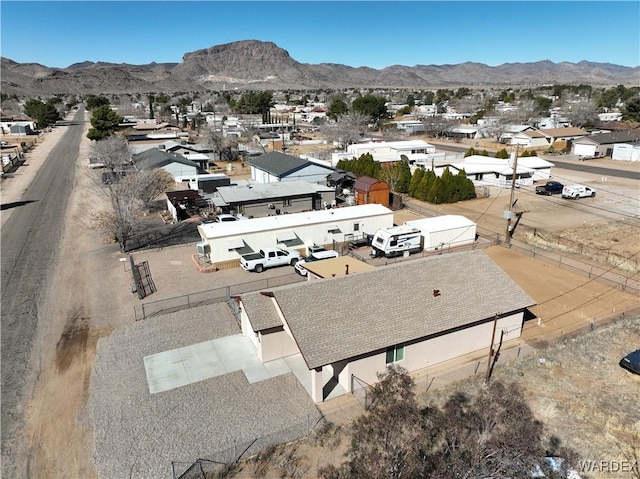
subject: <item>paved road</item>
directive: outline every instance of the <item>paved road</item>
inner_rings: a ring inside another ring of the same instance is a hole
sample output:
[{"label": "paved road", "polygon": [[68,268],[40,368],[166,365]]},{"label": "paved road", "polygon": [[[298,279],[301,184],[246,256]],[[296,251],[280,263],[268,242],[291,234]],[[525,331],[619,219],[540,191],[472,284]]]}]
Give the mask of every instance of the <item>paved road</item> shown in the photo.
[{"label": "paved road", "polygon": [[28,452],[21,445],[19,436],[24,425],[24,409],[31,396],[37,371],[31,352],[39,321],[46,319],[39,317],[39,306],[42,293],[47,290],[58,255],[67,205],[74,180],[74,171],[83,130],[84,109],[82,107],[68,125],[56,127],[68,129],[39,168],[38,173],[20,201],[1,206],[3,211],[11,210],[11,214],[1,229],[1,367],[2,477],[27,477]]},{"label": "paved road", "polygon": [[588,165],[588,163],[584,161],[577,161],[573,162],[569,161],[562,161],[555,159],[549,159],[556,167],[571,170],[581,171],[586,173],[590,173],[610,177],[616,177],[640,180],[640,171],[633,171]]},{"label": "paved road", "polygon": [[[556,167],[571,170],[594,174],[609,177],[616,177],[640,180],[640,171],[631,171],[620,169],[589,165],[587,161],[569,160],[565,161],[555,157],[548,158],[548,161],[552,162]],[[426,140],[430,143],[437,147],[438,150],[454,152],[455,153],[464,153],[471,147],[468,145],[459,146],[441,142]],[[489,155],[494,156],[496,152],[490,151]]]}]

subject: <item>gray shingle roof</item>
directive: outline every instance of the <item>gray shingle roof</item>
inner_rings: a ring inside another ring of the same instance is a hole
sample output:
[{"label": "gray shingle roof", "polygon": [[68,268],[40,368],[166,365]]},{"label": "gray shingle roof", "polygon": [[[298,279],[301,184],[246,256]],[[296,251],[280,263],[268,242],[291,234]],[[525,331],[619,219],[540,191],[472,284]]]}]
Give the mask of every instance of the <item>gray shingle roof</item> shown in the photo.
[{"label": "gray shingle roof", "polygon": [[301,158],[275,151],[273,151],[262,155],[249,161],[250,165],[267,172],[275,176],[280,177],[285,176],[306,166],[309,162]]},{"label": "gray shingle roof", "polygon": [[311,197],[320,191],[331,192],[335,189],[325,186],[299,181],[287,181],[289,182],[265,183],[262,184],[258,183],[252,185],[251,188],[235,185],[218,187],[217,192],[226,204],[232,204],[241,203],[298,197]]},{"label": "gray shingle roof", "polygon": [[163,167],[171,163],[179,163],[199,169],[198,164],[181,156],[181,155],[160,150],[156,148],[152,148],[140,153],[132,155],[132,159],[134,163],[139,170],[146,170]]},{"label": "gray shingle roof", "polygon": [[[408,342],[491,319],[497,314],[517,311],[535,304],[534,300],[529,296],[498,266],[482,251],[471,251],[403,262],[352,275],[297,284],[272,290],[295,340],[307,364],[310,369],[371,352],[381,350],[393,345]],[[442,294],[437,297],[432,296],[436,288]]]},{"label": "gray shingle roof", "polygon": [[277,327],[282,327],[283,324],[273,304],[273,299],[258,292],[253,292],[242,294],[242,304],[248,316],[254,331],[261,331]]},{"label": "gray shingle roof", "polygon": [[602,133],[594,134],[584,138],[599,144],[632,143],[640,141],[640,130],[628,130],[624,131],[619,131],[606,133]]}]

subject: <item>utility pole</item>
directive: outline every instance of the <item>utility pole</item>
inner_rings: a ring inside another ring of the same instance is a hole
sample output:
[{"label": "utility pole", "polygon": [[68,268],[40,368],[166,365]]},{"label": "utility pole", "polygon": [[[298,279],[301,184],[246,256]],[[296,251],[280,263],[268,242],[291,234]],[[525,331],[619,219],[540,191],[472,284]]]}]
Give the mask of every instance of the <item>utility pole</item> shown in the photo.
[{"label": "utility pole", "polygon": [[494,353],[494,348],[495,334],[497,325],[498,313],[494,317],[492,336],[489,350],[489,354],[488,358],[487,369],[485,379],[485,383],[488,383],[490,375],[492,362]]},{"label": "utility pole", "polygon": [[511,247],[511,222],[513,214],[514,197],[516,184],[517,169],[518,151],[518,146],[516,145],[515,152],[512,153],[513,167],[512,177],[512,181],[509,205],[509,210],[505,212],[505,216],[507,220],[507,225],[505,237],[505,240],[508,246]]}]

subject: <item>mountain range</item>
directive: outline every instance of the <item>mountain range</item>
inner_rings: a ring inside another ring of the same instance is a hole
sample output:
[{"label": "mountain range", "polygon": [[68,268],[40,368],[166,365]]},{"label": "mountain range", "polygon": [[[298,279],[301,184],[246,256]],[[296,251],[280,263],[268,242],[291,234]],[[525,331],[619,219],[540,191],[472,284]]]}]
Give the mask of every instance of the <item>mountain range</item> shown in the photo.
[{"label": "mountain range", "polygon": [[235,90],[301,90],[367,88],[434,89],[439,88],[477,87],[496,88],[538,86],[544,84],[586,84],[594,86],[612,86],[616,85],[637,86],[640,75],[640,68],[584,61],[578,63],[542,61],[530,63],[508,63],[494,67],[479,63],[470,62],[448,65],[391,66],[381,69],[327,63],[317,64],[304,64],[293,59],[287,51],[270,42],[246,40],[216,46],[184,54],[181,63],[152,63],[144,65],[119,64],[99,62],[76,63],[66,68],[53,68],[34,63],[18,63],[7,58],[1,57],[1,92],[25,96],[63,94],[92,94],[163,93]]}]

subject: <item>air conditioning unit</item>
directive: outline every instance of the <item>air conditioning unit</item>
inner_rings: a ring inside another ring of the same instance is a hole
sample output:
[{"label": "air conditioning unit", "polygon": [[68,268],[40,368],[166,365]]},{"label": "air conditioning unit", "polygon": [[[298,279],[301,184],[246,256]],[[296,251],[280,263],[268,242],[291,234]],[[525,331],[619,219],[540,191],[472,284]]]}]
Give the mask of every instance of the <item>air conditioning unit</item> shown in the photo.
[{"label": "air conditioning unit", "polygon": [[196,244],[197,250],[197,254],[200,256],[205,256],[209,253],[210,249],[209,248],[209,244],[206,242],[201,242]]}]

